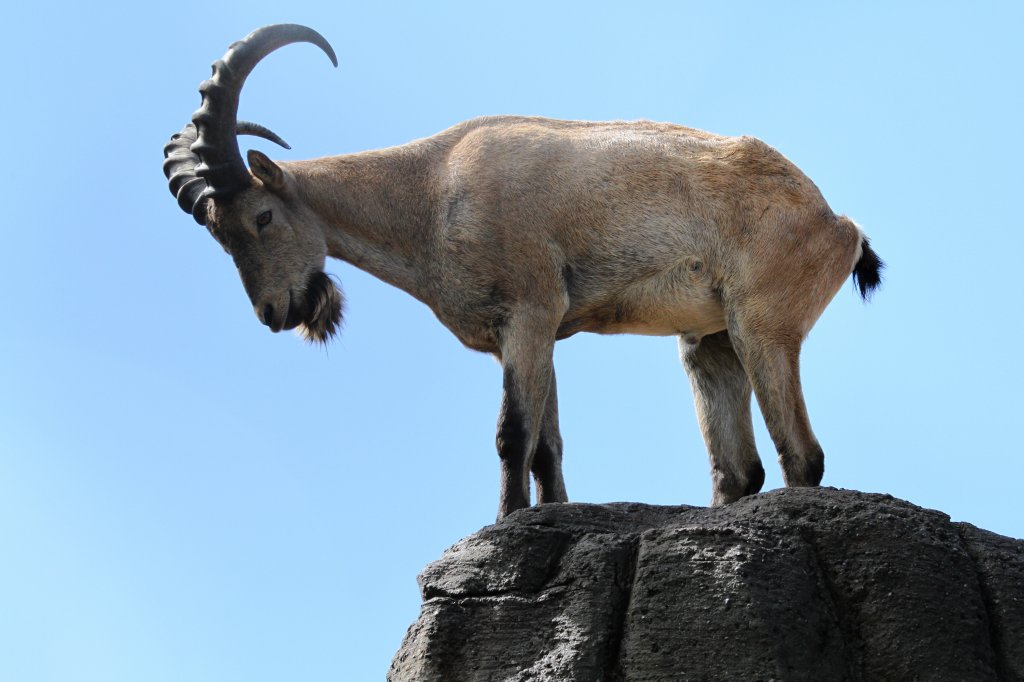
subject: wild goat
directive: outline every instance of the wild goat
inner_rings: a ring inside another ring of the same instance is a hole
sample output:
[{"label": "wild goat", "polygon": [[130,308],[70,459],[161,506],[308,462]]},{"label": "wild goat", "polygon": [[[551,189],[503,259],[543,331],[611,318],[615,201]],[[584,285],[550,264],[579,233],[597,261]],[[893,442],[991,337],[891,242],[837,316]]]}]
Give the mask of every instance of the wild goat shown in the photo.
[{"label": "wild goat", "polygon": [[200,88],[202,103],[189,124],[165,146],[164,171],[181,207],[206,228],[233,258],[257,317],[273,331],[296,328],[310,341],[325,342],[339,329],[343,296],[323,270],[327,255],[346,261],[420,299],[468,348],[496,355],[503,368],[503,397],[497,432],[501,477],[498,518],[530,504],[530,473],[535,479],[538,503],[566,502],[552,354],[555,342],[581,332],[677,335],[711,464],[715,506],[758,492],[765,480],[751,426],[751,391],[757,396],[788,486],[814,486],[823,478],[824,456],[809,423],[799,380],[799,351],[809,330],[851,272],[863,298],[879,285],[882,264],[859,228],[848,218],[834,214],[812,181],[774,149],[751,137],[725,137],[675,125],[649,122],[582,122],[506,116],[471,119],[431,137],[389,149],[279,164],[257,151],[248,151],[248,170],[239,152],[237,134],[254,134],[287,146],[266,127],[236,120],[240,91],[249,72],[270,52],[293,41],[317,44],[337,67],[334,51],[319,33],[296,24],[262,27],[231,47]]}]

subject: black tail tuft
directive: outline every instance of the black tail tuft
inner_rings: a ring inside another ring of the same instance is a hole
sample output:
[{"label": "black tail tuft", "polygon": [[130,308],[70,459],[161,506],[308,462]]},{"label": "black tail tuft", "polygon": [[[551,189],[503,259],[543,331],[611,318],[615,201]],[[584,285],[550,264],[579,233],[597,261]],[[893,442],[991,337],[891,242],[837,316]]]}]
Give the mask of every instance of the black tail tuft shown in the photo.
[{"label": "black tail tuft", "polygon": [[865,301],[869,300],[872,293],[880,286],[882,278],[881,273],[885,266],[884,262],[880,258],[870,247],[868,238],[864,237],[862,241],[862,255],[855,265],[852,273],[855,286],[859,289],[860,295]]}]

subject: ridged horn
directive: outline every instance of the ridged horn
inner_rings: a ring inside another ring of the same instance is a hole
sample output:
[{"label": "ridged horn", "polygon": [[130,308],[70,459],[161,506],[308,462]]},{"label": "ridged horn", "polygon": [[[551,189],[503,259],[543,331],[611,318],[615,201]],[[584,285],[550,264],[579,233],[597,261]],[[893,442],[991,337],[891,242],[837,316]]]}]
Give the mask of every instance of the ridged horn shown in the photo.
[{"label": "ridged horn", "polygon": [[190,213],[199,224],[206,225],[206,205],[204,193],[207,188],[207,182],[196,175],[195,169],[200,159],[189,149],[196,140],[197,134],[195,126],[190,122],[178,133],[174,134],[164,148],[163,170],[169,181],[170,191],[177,199],[179,205],[186,213]]},{"label": "ridged horn", "polygon": [[294,24],[280,24],[258,28],[243,39],[231,45],[223,58],[212,64],[212,77],[201,84],[199,90],[202,96],[202,105],[191,117],[199,136],[191,146],[191,150],[201,161],[195,168],[195,174],[207,182],[206,196],[224,196],[238,191],[251,184],[251,177],[240,153],[236,135],[238,106],[242,86],[256,64],[271,52],[285,45],[297,42],[309,42],[321,48],[337,67],[337,58],[330,44],[317,32],[307,27]]},{"label": "ridged horn", "polygon": [[[181,208],[192,215],[199,224],[206,224],[206,214],[207,182],[195,173],[201,159],[191,150],[191,146],[197,141],[198,133],[194,124],[189,123],[165,145],[163,169],[168,180],[171,193],[176,197]],[[261,125],[245,121],[238,121],[235,134],[245,134],[261,137],[290,150],[289,145],[272,131]]]}]

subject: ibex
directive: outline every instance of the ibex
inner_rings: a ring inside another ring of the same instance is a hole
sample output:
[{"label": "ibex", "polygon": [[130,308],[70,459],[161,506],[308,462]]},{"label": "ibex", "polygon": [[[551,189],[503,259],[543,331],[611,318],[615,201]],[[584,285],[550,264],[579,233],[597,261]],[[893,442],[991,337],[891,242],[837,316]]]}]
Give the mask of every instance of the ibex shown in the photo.
[{"label": "ibex", "polygon": [[257,317],[274,332],[296,328],[309,341],[324,343],[338,331],[343,295],[323,270],[327,256],[344,260],[423,301],[466,347],[495,355],[503,369],[503,395],[497,432],[500,473],[499,518],[529,505],[531,472],[538,503],[566,502],[553,356],[554,343],[580,332],[675,335],[693,390],[700,427],[710,456],[714,506],[759,492],[765,478],[752,431],[751,393],[757,396],[788,486],[818,486],[824,471],[824,454],[810,427],[799,379],[799,348],[813,324],[850,274],[864,299],[879,285],[882,263],[855,222],[833,213],[813,182],[776,150],[752,137],[726,137],[675,125],[649,122],[583,122],[507,116],[476,118],[429,137],[393,148],[279,164],[257,151],[248,151],[248,169],[240,156],[237,134],[257,135],[286,146],[271,130],[236,119],[240,92],[246,77],[262,58],[287,43],[308,42],[320,47],[337,67],[335,52],[318,32],[295,24],[262,27],[231,47],[199,89],[203,99],[191,122],[165,146],[164,171],[181,207],[207,228],[233,259]]}]

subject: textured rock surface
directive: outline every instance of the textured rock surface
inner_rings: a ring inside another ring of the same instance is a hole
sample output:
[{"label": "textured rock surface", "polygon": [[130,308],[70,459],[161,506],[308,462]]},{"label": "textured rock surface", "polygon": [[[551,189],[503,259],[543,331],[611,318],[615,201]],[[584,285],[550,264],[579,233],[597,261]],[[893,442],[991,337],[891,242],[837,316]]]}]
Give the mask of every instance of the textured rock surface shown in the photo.
[{"label": "textured rock surface", "polygon": [[411,626],[388,674],[392,681],[559,680],[886,680],[1024,681],[1024,541],[1002,537],[887,496],[820,488],[775,490],[721,508],[655,507],[636,504],[548,505],[524,510],[459,542],[423,571],[419,579],[424,601],[419,619]]}]

